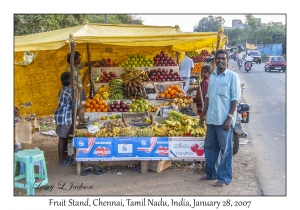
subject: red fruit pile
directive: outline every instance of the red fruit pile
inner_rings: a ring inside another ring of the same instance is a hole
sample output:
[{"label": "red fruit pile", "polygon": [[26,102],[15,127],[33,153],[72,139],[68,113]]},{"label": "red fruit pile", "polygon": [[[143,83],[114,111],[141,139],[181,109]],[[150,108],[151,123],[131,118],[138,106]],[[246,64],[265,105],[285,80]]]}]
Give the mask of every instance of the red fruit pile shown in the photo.
[{"label": "red fruit pile", "polygon": [[158,54],[153,58],[154,62],[154,66],[178,66],[178,64],[174,60],[173,58],[168,56],[169,55],[163,52],[165,51],[161,51],[160,54]]},{"label": "red fruit pile", "polygon": [[164,68],[157,68],[159,69],[154,69],[146,72],[148,75],[148,81],[160,82],[169,81],[183,81],[183,80],[180,76],[178,72],[174,72],[173,69],[168,70]]},{"label": "red fruit pile", "polygon": [[119,64],[115,61],[112,61],[111,58],[107,58],[106,60],[106,58],[102,58],[102,60],[105,64],[106,67],[117,67],[118,65]]},{"label": "red fruit pile", "polygon": [[130,105],[126,104],[122,99],[119,103],[118,101],[113,101],[111,105],[109,107],[108,112],[128,112],[129,108],[130,110]]},{"label": "red fruit pile", "polygon": [[101,76],[97,82],[100,83],[107,83],[111,82],[112,79],[118,77],[118,75],[113,72],[106,73],[108,72],[104,71]]},{"label": "red fruit pile", "polygon": [[200,54],[196,56],[191,56],[192,60],[196,63],[205,62],[206,58],[210,57],[210,53],[206,50],[202,50]]}]

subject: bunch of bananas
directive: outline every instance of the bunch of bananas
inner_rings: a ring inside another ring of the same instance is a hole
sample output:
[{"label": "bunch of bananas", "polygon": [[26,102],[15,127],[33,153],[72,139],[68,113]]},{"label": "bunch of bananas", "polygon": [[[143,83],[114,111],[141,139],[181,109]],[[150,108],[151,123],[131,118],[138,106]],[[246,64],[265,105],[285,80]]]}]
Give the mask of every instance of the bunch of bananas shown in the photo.
[{"label": "bunch of bananas", "polygon": [[128,71],[123,75],[122,79],[125,80],[132,80],[130,81],[134,80],[139,79],[143,81],[147,81],[148,79],[148,75],[145,71],[141,70],[134,70],[136,69]]},{"label": "bunch of bananas", "polygon": [[98,90],[95,96],[96,97],[97,97],[101,100],[108,100],[110,96],[110,88],[107,86],[102,85]]},{"label": "bunch of bananas", "polygon": [[169,136],[184,136],[185,135],[183,131],[181,131],[169,130],[168,135]]},{"label": "bunch of bananas", "polygon": [[124,93],[126,98],[146,98],[147,95],[144,87],[141,80],[140,79],[130,80],[124,79]]},{"label": "bunch of bananas", "polygon": [[192,125],[192,128],[190,132],[191,136],[200,137],[201,137],[205,136],[206,132],[206,127],[203,127],[203,128],[198,125],[194,125],[193,127]]},{"label": "bunch of bananas", "polygon": [[149,127],[141,126],[142,127],[138,127],[136,130],[136,136],[140,136],[147,137],[145,136],[150,137],[155,136],[155,132]]},{"label": "bunch of bananas", "polygon": [[78,129],[77,128],[75,135],[77,137],[86,137],[86,133],[85,133],[82,131]]},{"label": "bunch of bananas", "polygon": [[110,99],[115,100],[119,99],[123,99],[124,98],[123,81],[121,78],[117,77],[115,78],[109,83],[110,91]]},{"label": "bunch of bananas", "polygon": [[100,131],[96,133],[96,137],[118,137],[120,132],[120,128],[118,127],[114,127],[110,129],[106,128],[101,129]]},{"label": "bunch of bananas", "polygon": [[163,137],[164,136],[168,136],[169,130],[167,126],[165,125],[155,125],[157,126],[152,126],[152,130],[155,132],[155,136]]},{"label": "bunch of bananas", "polygon": [[123,128],[120,130],[119,136],[135,136],[135,130],[134,132],[131,128],[131,126]]}]

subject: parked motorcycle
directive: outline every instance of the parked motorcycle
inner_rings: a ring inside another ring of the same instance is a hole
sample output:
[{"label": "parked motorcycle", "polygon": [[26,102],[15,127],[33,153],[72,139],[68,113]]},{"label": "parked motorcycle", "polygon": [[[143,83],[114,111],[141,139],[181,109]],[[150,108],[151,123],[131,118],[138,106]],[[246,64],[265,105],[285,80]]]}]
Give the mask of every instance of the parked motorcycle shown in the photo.
[{"label": "parked motorcycle", "polygon": [[[250,105],[247,103],[239,103],[237,106],[237,110],[235,126],[233,130],[232,140],[233,144],[233,155],[234,155],[238,152],[239,148],[239,138],[247,138],[248,134],[248,133],[244,131],[242,127],[242,123],[249,123],[249,117]],[[241,81],[241,93],[243,93],[243,89],[245,88],[245,81]]]},{"label": "parked motorcycle", "polygon": [[251,63],[250,61],[246,61],[245,68],[245,69],[248,73],[251,69],[252,64]]}]

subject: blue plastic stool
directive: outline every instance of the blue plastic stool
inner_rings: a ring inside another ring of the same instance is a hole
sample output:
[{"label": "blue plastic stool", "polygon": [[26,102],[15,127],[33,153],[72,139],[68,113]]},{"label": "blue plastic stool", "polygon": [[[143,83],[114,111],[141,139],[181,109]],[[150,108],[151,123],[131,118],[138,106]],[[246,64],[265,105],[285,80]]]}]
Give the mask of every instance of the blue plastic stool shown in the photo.
[{"label": "blue plastic stool", "polygon": [[[36,149],[29,149],[27,150],[23,150],[19,151],[14,154],[14,174],[16,174],[17,165],[18,161],[20,164],[20,162],[24,163],[25,167],[25,174],[22,174],[14,177],[14,185],[16,188],[20,188],[27,189],[27,195],[35,195],[35,188],[46,185],[49,186],[48,179],[46,165],[44,154],[44,152],[40,150]],[[42,162],[43,174],[36,174],[34,171],[34,163],[39,162],[40,164],[40,160]],[[25,183],[21,183],[17,181],[22,180],[25,179]],[[42,181],[36,181],[36,178],[40,179]]]}]

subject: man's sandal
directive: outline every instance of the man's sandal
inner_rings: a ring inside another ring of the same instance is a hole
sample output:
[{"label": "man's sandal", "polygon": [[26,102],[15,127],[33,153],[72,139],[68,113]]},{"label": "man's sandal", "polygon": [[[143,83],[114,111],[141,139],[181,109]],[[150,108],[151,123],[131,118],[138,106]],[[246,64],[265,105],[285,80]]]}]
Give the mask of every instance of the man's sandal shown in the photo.
[{"label": "man's sandal", "polygon": [[225,185],[229,185],[219,180],[217,182],[213,184],[213,186],[218,187],[223,187]]}]

